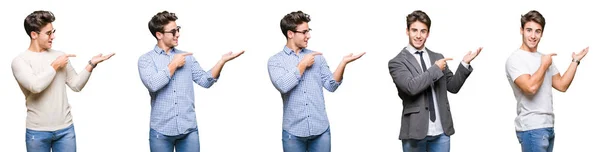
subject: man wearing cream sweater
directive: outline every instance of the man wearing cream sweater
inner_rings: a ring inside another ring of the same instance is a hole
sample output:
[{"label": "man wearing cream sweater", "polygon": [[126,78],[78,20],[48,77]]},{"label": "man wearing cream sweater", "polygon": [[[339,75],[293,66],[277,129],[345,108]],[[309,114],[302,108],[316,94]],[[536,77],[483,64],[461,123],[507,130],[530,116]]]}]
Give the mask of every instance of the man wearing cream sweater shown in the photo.
[{"label": "man wearing cream sweater", "polygon": [[75,134],[70,110],[71,108],[68,102],[65,84],[69,86],[73,91],[77,92],[81,91],[87,82],[90,76],[92,71],[97,64],[112,57],[114,53],[103,56],[100,54],[88,61],[88,65],[78,74],[69,62],[69,57],[75,57],[75,54],[67,54],[63,52],[51,49],[55,31],[52,24],[55,19],[54,15],[48,11],[35,11],[27,16],[24,21],[24,26],[26,31],[30,38],[30,45],[28,49],[17,56],[12,62],[12,72],[26,98],[27,115],[26,122],[26,144],[28,152],[49,151],[76,152]]}]

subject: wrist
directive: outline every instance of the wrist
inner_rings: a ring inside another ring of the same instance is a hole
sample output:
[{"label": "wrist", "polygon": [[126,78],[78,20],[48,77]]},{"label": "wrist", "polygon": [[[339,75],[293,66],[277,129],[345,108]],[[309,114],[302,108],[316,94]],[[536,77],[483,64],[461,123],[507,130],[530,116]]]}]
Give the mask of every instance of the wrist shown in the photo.
[{"label": "wrist", "polygon": [[97,63],[92,63],[91,59],[90,61],[89,59],[88,64],[93,68],[95,68],[97,65]]},{"label": "wrist", "polygon": [[578,66],[580,63],[580,59],[572,59],[572,63],[573,62],[577,63]]}]

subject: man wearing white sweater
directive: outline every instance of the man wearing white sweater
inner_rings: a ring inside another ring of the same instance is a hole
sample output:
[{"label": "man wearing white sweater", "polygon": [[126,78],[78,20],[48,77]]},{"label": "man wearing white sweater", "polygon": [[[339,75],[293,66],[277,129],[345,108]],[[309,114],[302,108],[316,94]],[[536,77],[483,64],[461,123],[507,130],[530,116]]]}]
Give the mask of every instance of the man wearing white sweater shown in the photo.
[{"label": "man wearing white sweater", "polygon": [[90,76],[92,71],[97,64],[112,57],[114,53],[103,56],[100,54],[88,61],[88,65],[78,74],[69,62],[69,57],[75,57],[75,54],[67,54],[63,52],[51,49],[55,31],[52,24],[55,18],[51,12],[39,10],[32,13],[27,16],[24,21],[24,26],[26,31],[30,38],[30,47],[12,60],[12,72],[26,98],[27,115],[26,122],[26,144],[28,152],[48,151],[75,152],[76,150],[75,134],[70,110],[71,108],[68,102],[65,84],[69,86],[73,91],[77,92],[81,91],[87,82]]}]

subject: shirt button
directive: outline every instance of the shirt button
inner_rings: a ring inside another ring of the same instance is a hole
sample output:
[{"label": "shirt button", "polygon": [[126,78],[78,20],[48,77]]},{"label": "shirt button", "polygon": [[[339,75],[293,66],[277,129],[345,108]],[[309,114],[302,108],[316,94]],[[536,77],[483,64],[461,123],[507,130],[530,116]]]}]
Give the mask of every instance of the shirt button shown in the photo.
[{"label": "shirt button", "polygon": [[307,105],[309,104],[304,104]]},{"label": "shirt button", "polygon": [[173,92],[176,92],[174,89]]},{"label": "shirt button", "polygon": [[306,91],[303,91],[303,93],[306,93]]},{"label": "shirt button", "polygon": [[307,116],[310,117],[310,115]]},{"label": "shirt button", "polygon": [[177,102],[174,103],[177,104]]},{"label": "shirt button", "polygon": [[175,115],[178,116],[178,115],[179,114]]}]

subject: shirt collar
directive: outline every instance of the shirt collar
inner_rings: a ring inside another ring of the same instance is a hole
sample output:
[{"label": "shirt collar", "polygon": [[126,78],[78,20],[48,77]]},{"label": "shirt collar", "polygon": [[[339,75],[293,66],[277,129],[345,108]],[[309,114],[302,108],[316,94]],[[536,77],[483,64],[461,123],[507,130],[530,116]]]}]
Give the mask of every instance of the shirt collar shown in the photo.
[{"label": "shirt collar", "polygon": [[416,48],[409,44],[407,47],[406,47],[409,52],[413,54],[416,54],[417,51],[424,51],[422,52],[427,53],[427,51],[425,51],[425,47],[422,48],[424,49],[418,50]]},{"label": "shirt collar", "polygon": [[[154,53],[161,54],[166,54],[166,52],[157,45],[155,45],[154,51],[156,52]],[[174,48],[172,48],[171,51],[171,53],[175,53],[179,51],[178,50]]]},{"label": "shirt collar", "polygon": [[[293,52],[294,54],[294,51],[286,46],[285,45],[283,51],[288,55],[292,54]],[[300,52],[304,52],[305,50],[305,48],[304,48],[300,50]]]}]

